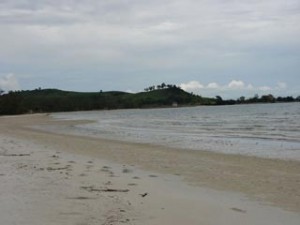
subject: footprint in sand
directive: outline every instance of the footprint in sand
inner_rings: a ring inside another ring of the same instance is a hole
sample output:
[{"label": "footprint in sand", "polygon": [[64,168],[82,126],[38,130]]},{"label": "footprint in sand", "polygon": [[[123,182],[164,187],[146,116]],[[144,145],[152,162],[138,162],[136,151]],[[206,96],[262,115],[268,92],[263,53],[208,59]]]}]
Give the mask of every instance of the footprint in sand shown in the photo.
[{"label": "footprint in sand", "polygon": [[111,167],[107,166],[103,166],[102,169],[111,169]]},{"label": "footprint in sand", "polygon": [[150,177],[154,178],[159,176],[155,175],[149,175],[149,177]]},{"label": "footprint in sand", "polygon": [[106,185],[112,185],[112,183],[113,182],[109,181],[104,184]]},{"label": "footprint in sand", "polygon": [[110,169],[112,168],[105,166],[104,165],[100,171],[105,172],[111,173],[111,170]]},{"label": "footprint in sand", "polygon": [[86,168],[89,169],[93,168],[93,165],[87,165]]},{"label": "footprint in sand", "polygon": [[125,168],[121,171],[124,173],[132,173],[132,170],[130,169]]}]

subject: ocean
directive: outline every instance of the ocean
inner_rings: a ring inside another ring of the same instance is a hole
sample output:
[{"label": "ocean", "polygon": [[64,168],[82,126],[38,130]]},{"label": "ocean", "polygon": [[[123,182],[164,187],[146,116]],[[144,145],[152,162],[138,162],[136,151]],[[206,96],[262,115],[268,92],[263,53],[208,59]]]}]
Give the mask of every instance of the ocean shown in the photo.
[{"label": "ocean", "polygon": [[[266,158],[273,158],[289,160],[300,160],[300,103],[281,103],[279,104],[261,104],[241,105],[219,106],[208,106],[173,108],[150,109],[109,110],[97,111],[88,111],[61,113],[57,113],[51,114],[54,118],[64,120],[93,120],[96,122],[67,128],[57,127],[57,132],[63,132],[86,136],[140,143],[144,143],[177,148],[184,150],[200,150],[211,151],[229,154],[238,154],[254,156]],[[56,129],[54,126],[48,129]]]}]

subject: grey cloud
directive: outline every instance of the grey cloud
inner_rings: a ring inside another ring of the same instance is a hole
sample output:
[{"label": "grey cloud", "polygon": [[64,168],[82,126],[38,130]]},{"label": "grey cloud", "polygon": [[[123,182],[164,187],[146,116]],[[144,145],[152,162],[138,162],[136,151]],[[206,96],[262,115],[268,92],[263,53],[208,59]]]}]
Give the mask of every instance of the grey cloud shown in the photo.
[{"label": "grey cloud", "polygon": [[[209,80],[208,76],[216,75],[223,82],[225,77],[233,73],[243,76],[251,75],[257,83],[263,77],[274,78],[274,71],[287,71],[289,78],[300,72],[296,62],[299,58],[300,30],[298,25],[300,18],[299,1],[295,0],[236,1],[232,0],[129,0],[125,1],[117,0],[104,1],[92,0],[83,1],[79,0],[62,0],[58,1],[42,0],[2,0],[0,4],[0,66],[5,63],[11,67],[43,73],[54,68],[58,71],[67,71],[72,72],[77,70],[92,74],[109,71],[113,74],[128,74],[133,71],[138,71],[145,76],[152,73],[157,75],[157,80],[165,76],[179,83],[198,78],[199,74],[203,74],[204,80]],[[133,73],[132,80],[136,78]],[[131,89],[135,87],[125,87]],[[5,73],[9,71],[0,71]]]},{"label": "grey cloud", "polygon": [[2,77],[0,77],[0,90],[8,91],[13,90],[13,91],[15,90],[19,90],[20,88],[20,86],[18,80],[14,74],[8,74]]}]

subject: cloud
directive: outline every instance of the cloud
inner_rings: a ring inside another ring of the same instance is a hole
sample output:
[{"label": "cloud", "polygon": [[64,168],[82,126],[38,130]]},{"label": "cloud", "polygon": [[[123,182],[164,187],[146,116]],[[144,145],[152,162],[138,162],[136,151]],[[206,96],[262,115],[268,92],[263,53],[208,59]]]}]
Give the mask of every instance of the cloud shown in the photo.
[{"label": "cloud", "polygon": [[231,89],[244,89],[245,87],[245,85],[243,81],[239,80],[233,80],[228,84],[228,88]]},{"label": "cloud", "polygon": [[219,84],[215,82],[208,83],[207,85],[202,84],[198,81],[192,81],[185,83],[181,83],[179,86],[184,90],[189,92],[192,91],[196,93],[199,93],[211,96],[213,96],[217,95],[221,93],[226,97],[229,96],[236,95],[236,97],[243,95],[252,95],[258,93],[264,94],[272,92],[284,91],[287,87],[287,84],[284,82],[278,82],[276,86],[272,87],[266,85],[260,86],[256,86],[256,87],[251,84],[246,84],[244,81],[240,80],[231,80],[228,84],[222,85]]},{"label": "cloud", "polygon": [[284,82],[278,82],[277,85],[278,88],[281,89],[286,89],[287,88],[287,84]]},{"label": "cloud", "polygon": [[276,86],[274,87],[266,86],[262,86],[258,87],[258,90],[266,92],[269,91],[283,91],[287,89],[287,84],[284,82],[278,82]]},{"label": "cloud", "polygon": [[5,77],[0,78],[0,89],[5,90],[3,91],[8,91],[13,90],[11,91],[20,90],[20,86],[18,80],[14,74],[8,74],[4,76]]},{"label": "cloud", "polygon": [[193,91],[198,90],[204,88],[204,86],[200,83],[197,81],[191,81],[189,82],[180,84],[180,87],[184,90],[189,91]]},{"label": "cloud", "polygon": [[229,82],[228,85],[222,87],[223,89],[234,90],[254,90],[258,88],[256,88],[251,84],[246,84],[244,81],[240,80],[233,80]]},{"label": "cloud", "polygon": [[212,89],[216,89],[220,88],[219,84],[218,84],[214,82],[210,83],[207,85],[207,88]]},{"label": "cloud", "polygon": [[[137,92],[130,89],[128,89],[124,92],[131,93],[135,93]],[[142,92],[141,90],[140,92]]]},{"label": "cloud", "polygon": [[270,91],[273,89],[271,87],[267,86],[262,86],[258,88],[258,90],[265,91]]},{"label": "cloud", "polygon": [[[266,0],[262,1],[206,0],[197,1],[193,0],[132,0],[128,1],[118,0],[107,1],[91,0],[84,1],[74,0],[53,1],[49,0],[2,0],[0,4],[0,63],[1,73],[9,73],[13,67],[16,74],[32,74],[32,78],[21,84],[26,89],[36,82],[42,82],[38,86],[50,85],[54,87],[62,85],[62,76],[75,77],[72,81],[63,83],[65,89],[98,90],[100,84],[105,85],[105,89],[128,88],[135,90],[164,79],[169,83],[183,83],[182,77],[191,82],[185,83],[186,89],[195,90],[258,90],[259,88],[240,80],[235,80],[223,86],[230,78],[224,74],[244,74],[243,79],[251,77],[249,83],[267,83],[270,78],[276,82],[285,79],[297,92],[299,84],[299,63],[300,30],[298,25],[300,18],[300,2],[295,0]],[[197,81],[194,71],[204,74],[202,80],[206,85]],[[75,80],[76,76],[85,76],[86,86]],[[278,82],[277,89],[285,90],[284,84]],[[118,83],[112,80],[125,80]],[[52,80],[51,85],[46,82]]]},{"label": "cloud", "polygon": [[179,86],[184,90],[188,91],[204,89],[213,89],[226,90],[247,89],[251,89],[254,87],[250,84],[246,85],[245,84],[243,81],[239,80],[232,80],[226,85],[221,85],[215,82],[207,83],[209,84],[205,85],[202,84],[198,81],[192,81],[185,83],[180,84]]}]

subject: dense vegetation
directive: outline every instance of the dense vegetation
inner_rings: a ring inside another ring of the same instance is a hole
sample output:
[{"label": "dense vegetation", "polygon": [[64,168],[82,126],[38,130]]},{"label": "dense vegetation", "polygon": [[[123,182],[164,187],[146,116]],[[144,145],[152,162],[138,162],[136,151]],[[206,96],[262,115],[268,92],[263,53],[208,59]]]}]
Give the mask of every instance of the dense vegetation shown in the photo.
[{"label": "dense vegetation", "polygon": [[146,108],[153,107],[164,107],[180,105],[184,105],[188,106],[206,104],[215,104],[215,99],[204,98],[186,92],[176,86],[172,86],[134,94],[130,93],[114,91],[110,92],[94,92],[88,93],[64,91],[53,89],[38,89],[30,91],[19,91],[6,93],[0,96],[0,115],[17,114],[27,113],[46,112],[72,111],[106,109]]},{"label": "dense vegetation", "polygon": [[280,96],[276,98],[272,94],[264,95],[263,94],[260,98],[257,94],[255,96],[247,99],[243,96],[242,96],[236,100],[231,99],[229,100],[223,100],[220,96],[216,96],[216,104],[219,105],[241,104],[262,103],[278,103],[283,102],[281,103],[288,102],[300,102],[300,96],[299,96],[296,98],[292,97],[294,96],[280,97]]},{"label": "dense vegetation", "polygon": [[289,102],[300,101],[300,97],[296,98],[290,97],[280,97],[276,98],[271,95],[259,96],[257,95],[252,98],[247,99],[243,96],[236,100],[223,100],[220,96],[216,96],[216,98],[206,98],[186,92],[175,85],[167,85],[163,83],[163,84],[146,88],[144,92],[134,94],[130,93],[114,91],[108,92],[92,92],[88,93],[64,91],[55,89],[39,89],[28,91],[18,91],[6,93],[0,93],[0,115],[7,115],[42,112],[53,112],[72,111],[89,110],[112,109],[145,108],[180,106],[213,105],[244,104],[251,103],[262,103]]}]

